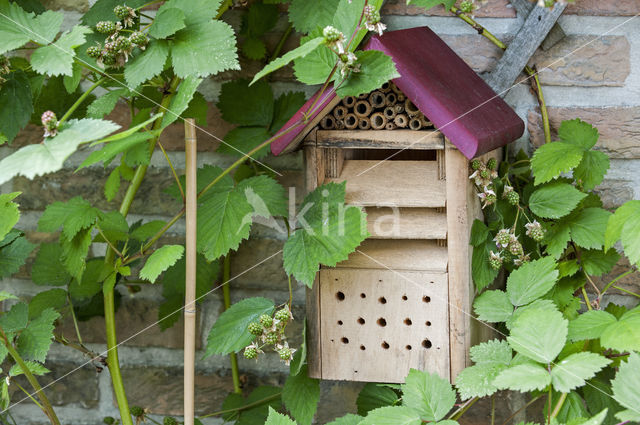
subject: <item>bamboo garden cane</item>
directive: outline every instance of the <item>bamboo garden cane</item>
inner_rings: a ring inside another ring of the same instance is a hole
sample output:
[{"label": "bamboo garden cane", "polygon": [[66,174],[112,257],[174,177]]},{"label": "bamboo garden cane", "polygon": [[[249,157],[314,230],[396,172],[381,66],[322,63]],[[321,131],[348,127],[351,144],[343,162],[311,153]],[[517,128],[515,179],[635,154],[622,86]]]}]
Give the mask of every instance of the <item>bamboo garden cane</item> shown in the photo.
[{"label": "bamboo garden cane", "polygon": [[184,338],[184,425],[194,425],[195,408],[194,404],[195,390],[195,350],[196,328],[196,306],[195,302],[196,292],[196,230],[197,208],[197,181],[196,177],[197,167],[196,159],[197,153],[197,144],[194,119],[185,119],[185,144],[186,166],[185,206],[186,216],[186,260],[185,283]]}]

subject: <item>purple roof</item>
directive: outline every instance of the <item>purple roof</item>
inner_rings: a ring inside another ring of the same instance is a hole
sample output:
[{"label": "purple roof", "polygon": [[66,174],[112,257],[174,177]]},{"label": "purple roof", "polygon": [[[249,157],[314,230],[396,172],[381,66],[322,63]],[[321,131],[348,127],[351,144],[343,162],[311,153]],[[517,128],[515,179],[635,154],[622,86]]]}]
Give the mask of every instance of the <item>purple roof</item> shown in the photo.
[{"label": "purple roof", "polygon": [[[381,36],[372,36],[364,50],[380,50],[392,57],[401,76],[392,81],[420,110],[466,157],[471,158],[503,146],[519,138],[524,132],[524,122],[447,44],[427,27],[387,32]],[[276,156],[285,150],[289,151],[298,144],[314,126],[308,121],[306,126],[299,124],[271,144],[272,151]],[[315,93],[278,133],[282,133],[299,122],[303,115],[319,94]],[[321,113],[336,96],[334,89],[325,90],[316,108],[309,120]]]}]

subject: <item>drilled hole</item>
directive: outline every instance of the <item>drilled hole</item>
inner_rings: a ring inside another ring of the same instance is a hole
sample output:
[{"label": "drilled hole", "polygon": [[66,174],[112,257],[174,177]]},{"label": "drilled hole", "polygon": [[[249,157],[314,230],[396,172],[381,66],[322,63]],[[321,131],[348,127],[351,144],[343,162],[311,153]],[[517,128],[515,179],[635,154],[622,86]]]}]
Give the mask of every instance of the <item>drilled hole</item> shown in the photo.
[{"label": "drilled hole", "polygon": [[361,293],[360,296],[360,297],[364,299],[365,297],[366,299],[366,294],[365,293]]},{"label": "drilled hole", "polygon": [[377,324],[382,327],[385,327],[387,324],[386,320],[384,318],[380,318],[377,320]]},{"label": "drilled hole", "polygon": [[405,350],[411,350],[412,348],[412,346],[411,345],[407,345],[405,348],[407,349]]},{"label": "drilled hole", "polygon": [[386,298],[385,297],[381,297],[377,300],[382,304],[386,304],[387,302]]},{"label": "drilled hole", "polygon": [[365,323],[365,319],[364,319],[361,317],[357,319],[357,321],[360,325],[364,325]]},{"label": "drilled hole", "polygon": [[348,338],[344,337],[342,337],[341,340],[342,343],[346,344],[350,343],[349,342]]},{"label": "drilled hole", "polygon": [[426,340],[423,340],[422,345],[423,347],[428,349],[432,347],[432,343],[428,339],[424,339]]},{"label": "drilled hole", "polygon": [[422,301],[423,299],[423,302],[427,303],[431,302],[431,298],[428,296],[423,296]]},{"label": "drilled hole", "polygon": [[389,349],[390,346],[389,345],[386,341],[383,341],[383,343],[381,345],[383,349]]},{"label": "drilled hole", "polygon": [[426,321],[425,325],[427,326],[431,326],[431,322],[430,321]]},{"label": "drilled hole", "polygon": [[367,348],[363,345],[360,345],[360,350],[364,350],[363,351]]},{"label": "drilled hole", "polygon": [[343,326],[343,321],[342,320],[338,320],[337,323],[337,324],[341,326],[342,324]]},{"label": "drilled hole", "polygon": [[336,297],[339,301],[343,301],[345,299],[345,295],[344,293],[339,291],[339,292],[336,293]]},{"label": "drilled hole", "polygon": [[408,300],[408,298],[405,294],[404,296],[403,294],[402,299],[404,301]]},{"label": "drilled hole", "polygon": [[410,326],[412,325],[412,322],[410,318],[406,318],[404,321],[405,325]]}]

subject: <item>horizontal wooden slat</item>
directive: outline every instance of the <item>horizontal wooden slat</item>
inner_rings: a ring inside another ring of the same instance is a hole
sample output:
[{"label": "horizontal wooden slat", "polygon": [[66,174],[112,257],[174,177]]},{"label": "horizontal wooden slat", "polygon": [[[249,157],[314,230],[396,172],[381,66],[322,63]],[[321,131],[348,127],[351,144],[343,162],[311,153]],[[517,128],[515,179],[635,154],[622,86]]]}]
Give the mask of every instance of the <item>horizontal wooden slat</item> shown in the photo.
[{"label": "horizontal wooden slat", "polygon": [[346,203],[361,206],[386,206],[435,208],[444,207],[446,202],[445,191],[445,182],[438,179],[438,166],[436,161],[401,161],[345,160],[341,175],[337,178],[329,178],[325,181],[340,182],[346,180]]},{"label": "horizontal wooden slat", "polygon": [[371,238],[378,239],[446,239],[447,235],[446,212],[438,212],[434,209],[426,208],[382,208],[366,207],[368,229]]},{"label": "horizontal wooden slat", "polygon": [[436,150],[443,149],[444,145],[444,136],[438,130],[415,131],[409,130],[318,130],[317,135],[317,147],[333,147],[367,149],[398,149],[427,150]]},{"label": "horizontal wooden slat", "polygon": [[339,268],[354,268],[375,269],[408,270],[439,272],[447,272],[448,255],[447,248],[438,246],[435,240],[396,240],[366,239],[348,259],[335,266]]}]

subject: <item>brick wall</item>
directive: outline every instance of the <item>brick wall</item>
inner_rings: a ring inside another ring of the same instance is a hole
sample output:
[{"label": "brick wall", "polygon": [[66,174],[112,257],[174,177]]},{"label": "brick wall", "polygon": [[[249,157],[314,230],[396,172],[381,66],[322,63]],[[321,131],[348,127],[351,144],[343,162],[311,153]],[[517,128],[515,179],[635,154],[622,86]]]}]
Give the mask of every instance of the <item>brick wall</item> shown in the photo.
[{"label": "brick wall", "polygon": [[[579,117],[597,126],[602,134],[598,146],[612,156],[611,170],[599,190],[607,207],[613,208],[630,199],[640,199],[640,59],[640,18],[624,23],[640,11],[638,0],[576,0],[559,20],[567,37],[548,50],[537,52],[531,63],[543,70],[541,77],[554,129],[562,120]],[[156,326],[134,337],[121,348],[120,356],[123,366],[126,386],[131,402],[149,408],[156,415],[178,414],[181,409],[182,325],[178,325],[162,333]],[[67,162],[63,171],[32,180],[18,178],[0,187],[2,192],[23,191],[19,201],[24,212],[20,225],[34,242],[49,237],[36,232],[37,220],[47,203],[80,195],[102,208],[115,209],[118,199],[110,204],[103,200],[101,187],[110,171],[95,166],[74,174],[75,169],[89,153],[80,151]],[[384,10],[386,22],[391,30],[428,24],[437,33],[478,72],[492,70],[501,52],[460,21],[441,10],[425,13],[421,9],[405,6],[405,0],[388,0]],[[94,365],[86,365],[46,390],[64,423],[98,425],[104,415],[117,415],[107,370],[97,373]],[[155,153],[145,182],[131,210],[130,221],[168,218],[180,207],[160,190],[173,180],[163,158]],[[286,278],[281,266],[281,255],[277,256],[234,280],[230,286],[234,301],[259,294],[283,302],[287,299]],[[197,361],[197,413],[215,412],[232,386],[227,357],[219,356]],[[156,320],[160,289],[149,285],[136,295],[122,292],[122,303],[117,315],[119,339],[132,336]],[[255,226],[252,240],[243,244],[232,260],[232,274],[238,274],[283,248],[283,237],[264,227]],[[317,423],[323,423],[354,409],[360,383],[323,382]],[[526,134],[514,145],[527,149],[540,144],[543,139],[537,103],[525,84],[513,88],[505,98],[528,124]],[[506,0],[489,0],[476,14],[480,22],[501,38],[509,41],[523,21]],[[286,377],[286,368],[270,353],[259,362],[239,360],[245,390],[261,385],[281,385]],[[298,195],[302,194],[302,160],[299,152],[284,157],[267,159],[268,164],[282,172],[282,184],[296,187]],[[52,372],[43,383],[70,372],[85,361],[77,352],[55,345],[48,359]],[[204,301],[199,318],[200,349],[205,345],[207,333],[221,311],[221,294],[214,292]],[[260,65],[247,61],[240,72],[229,72],[206,81],[200,88],[208,101],[215,103],[222,81],[256,73]],[[174,125],[162,139],[173,162],[181,169],[184,165],[182,126]],[[218,143],[213,137],[199,133],[199,164],[229,165],[230,159],[213,152]],[[46,288],[36,286],[28,280],[28,269],[0,282],[0,289],[31,296]],[[97,352],[105,350],[102,320],[95,318],[80,325],[88,347]],[[81,0],[48,0],[48,6],[66,10],[68,24],[73,24],[93,1]],[[11,410],[19,424],[44,423],[42,414],[35,405],[25,402]],[[276,93],[293,90],[313,91],[295,84],[291,71],[286,69],[275,74],[273,86]],[[213,106],[209,114],[208,132],[220,138],[230,129]],[[40,140],[41,130],[34,127],[25,130],[12,148],[0,148],[0,157],[7,155],[15,147]],[[507,409],[522,405],[523,399],[517,394],[506,394],[498,419],[508,417]],[[484,405],[465,418],[467,424],[487,424],[488,406]],[[296,319],[304,315],[304,289],[298,286],[294,298]],[[166,240],[180,241],[185,225],[180,221]],[[283,18],[275,32],[266,36],[274,45],[287,24]],[[609,299],[629,305],[633,301],[614,291]],[[64,322],[59,330],[70,339],[74,333],[71,323]],[[638,287],[638,277],[629,277],[620,282],[625,287]],[[126,112],[116,110],[112,115],[113,119],[123,122]],[[232,12],[230,19],[236,26],[239,22],[239,15]],[[300,320],[291,331],[300,334]],[[294,46],[297,38],[292,37],[287,44]],[[222,423],[215,419],[206,423]]]}]

